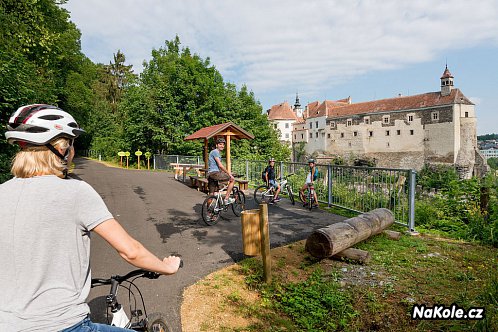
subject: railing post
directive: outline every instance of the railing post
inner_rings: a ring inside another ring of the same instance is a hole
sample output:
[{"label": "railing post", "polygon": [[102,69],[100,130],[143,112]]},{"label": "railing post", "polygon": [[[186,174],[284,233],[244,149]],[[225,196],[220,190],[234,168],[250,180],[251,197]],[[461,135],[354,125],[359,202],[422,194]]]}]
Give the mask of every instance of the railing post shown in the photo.
[{"label": "railing post", "polygon": [[330,207],[332,204],[332,168],[330,164],[327,166],[328,182],[328,206]]},{"label": "railing post", "polygon": [[280,177],[282,178],[284,176],[283,167],[283,163],[284,162],[280,161]]},{"label": "railing post", "polygon": [[249,161],[247,160],[245,161],[246,165],[246,180],[250,181],[249,174]]},{"label": "railing post", "polygon": [[409,208],[409,231],[413,233],[415,232],[415,196],[416,176],[416,172],[413,168],[410,172],[410,187]]},{"label": "railing post", "polygon": [[154,156],[153,161],[153,169],[156,170],[156,156],[154,153],[154,155],[153,158]]}]

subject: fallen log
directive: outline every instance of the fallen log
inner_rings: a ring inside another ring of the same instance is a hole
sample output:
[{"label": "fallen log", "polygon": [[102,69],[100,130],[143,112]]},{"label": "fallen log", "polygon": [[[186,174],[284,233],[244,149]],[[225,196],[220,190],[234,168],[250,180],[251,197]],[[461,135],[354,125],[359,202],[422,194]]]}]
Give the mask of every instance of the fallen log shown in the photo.
[{"label": "fallen log", "polygon": [[317,258],[323,258],[330,257],[372,236],[380,233],[385,229],[392,225],[394,221],[394,217],[391,211],[384,208],[380,208],[371,211],[338,223],[332,224],[326,227],[314,231],[307,239],[305,247],[308,252],[313,256]]},{"label": "fallen log", "polygon": [[332,258],[337,259],[345,259],[352,260],[361,264],[366,264],[370,261],[371,257],[369,252],[364,250],[353,248],[348,248],[332,256]]}]

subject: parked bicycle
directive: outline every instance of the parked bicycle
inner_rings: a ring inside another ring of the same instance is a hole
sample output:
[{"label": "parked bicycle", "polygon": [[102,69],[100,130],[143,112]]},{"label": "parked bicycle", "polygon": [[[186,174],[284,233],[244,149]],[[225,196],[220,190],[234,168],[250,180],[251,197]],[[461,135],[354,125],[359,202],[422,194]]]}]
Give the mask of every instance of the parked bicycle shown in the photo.
[{"label": "parked bicycle", "polygon": [[302,202],[303,202],[303,206],[307,207],[310,211],[311,211],[313,207],[317,207],[318,203],[319,202],[315,202],[315,192],[314,185],[309,183],[307,188],[304,192],[302,191],[299,192],[299,197]]},{"label": "parked bicycle", "polygon": [[[173,331],[162,313],[147,313],[142,293],[134,281],[139,278],[158,279],[161,274],[140,269],[136,269],[123,276],[115,275],[107,279],[96,278],[92,279],[91,288],[106,285],[111,285],[110,293],[106,296],[107,316],[107,324],[113,326],[131,329],[136,331],[159,332],[168,332]],[[130,306],[129,310],[130,318],[124,309],[123,305],[119,303],[117,295],[119,286],[128,291],[128,301]],[[136,290],[141,301],[137,303],[137,297],[133,290]],[[180,261],[180,267],[183,267],[183,261]],[[137,306],[140,302],[142,310]],[[109,319],[112,314],[112,320]]]},{"label": "parked bicycle", "polygon": [[226,194],[227,185],[224,186],[212,195],[208,196],[204,201],[202,205],[202,210],[201,212],[203,220],[208,226],[214,225],[218,222],[221,212],[226,212],[230,206],[235,216],[240,216],[242,211],[245,209],[245,194],[236,186],[233,187],[230,197],[234,198],[234,202],[232,203],[225,204],[224,198]]},{"label": "parked bicycle", "polygon": [[[264,184],[256,188],[254,192],[254,198],[258,205],[262,203],[262,202],[269,203],[272,201],[275,195],[275,188],[271,184],[268,188],[268,185]],[[278,179],[281,190],[281,193],[286,193],[288,196],[293,206],[295,203],[294,195],[291,187],[288,182],[288,178],[294,174],[292,173]]]}]

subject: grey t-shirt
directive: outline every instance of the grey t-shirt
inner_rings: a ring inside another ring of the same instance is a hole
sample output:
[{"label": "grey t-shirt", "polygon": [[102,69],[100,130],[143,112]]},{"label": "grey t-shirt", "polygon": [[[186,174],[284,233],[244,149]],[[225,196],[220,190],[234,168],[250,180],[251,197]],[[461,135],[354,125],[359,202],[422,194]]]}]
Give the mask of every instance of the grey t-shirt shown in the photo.
[{"label": "grey t-shirt", "polygon": [[89,263],[90,253],[90,231],[99,224],[113,217],[96,191],[85,182],[72,179],[63,180],[55,176],[40,176],[26,179],[14,178],[0,185],[0,331],[58,331],[76,324],[88,315],[89,308],[85,301],[89,293],[91,282],[91,276]]},{"label": "grey t-shirt", "polygon": [[208,166],[208,173],[215,172],[219,172],[220,170],[218,164],[217,164],[215,159],[216,157],[220,159],[221,161],[221,155],[219,150],[217,149],[215,149],[211,151],[209,155]]}]

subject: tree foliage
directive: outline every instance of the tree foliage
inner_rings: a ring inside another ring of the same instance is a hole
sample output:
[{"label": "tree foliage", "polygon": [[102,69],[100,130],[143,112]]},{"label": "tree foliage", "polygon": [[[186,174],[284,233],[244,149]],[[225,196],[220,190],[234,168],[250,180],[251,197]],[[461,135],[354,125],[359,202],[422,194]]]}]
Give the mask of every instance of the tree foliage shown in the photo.
[{"label": "tree foliage", "polygon": [[288,159],[289,149],[278,144],[277,133],[270,127],[266,116],[262,114],[262,107],[244,85],[238,92],[234,84],[224,82],[222,76],[210,62],[209,58],[203,60],[198,54],[192,54],[188,48],[180,48],[180,41],[177,36],[174,40],[165,42],[165,47],[152,51],[152,59],[146,63],[138,83],[127,90],[123,98],[122,109],[125,119],[125,141],[129,143],[131,148],[173,154],[199,155],[203,152],[201,142],[183,141],[186,136],[204,127],[231,121],[254,134],[256,138],[252,141],[241,140],[234,142],[233,153],[235,157],[258,157],[272,155],[277,158]]}]

